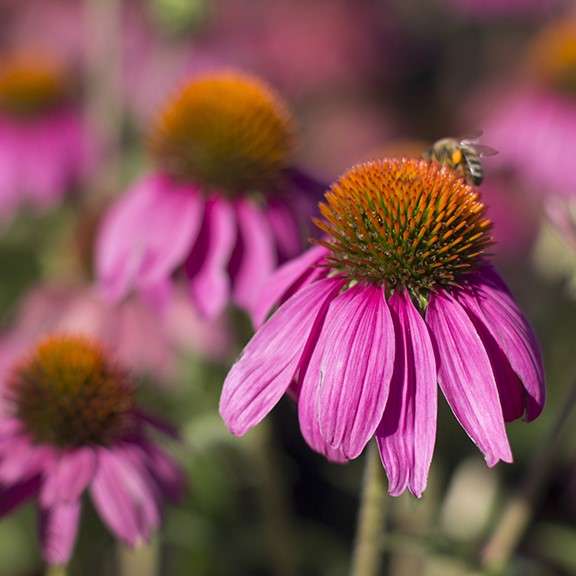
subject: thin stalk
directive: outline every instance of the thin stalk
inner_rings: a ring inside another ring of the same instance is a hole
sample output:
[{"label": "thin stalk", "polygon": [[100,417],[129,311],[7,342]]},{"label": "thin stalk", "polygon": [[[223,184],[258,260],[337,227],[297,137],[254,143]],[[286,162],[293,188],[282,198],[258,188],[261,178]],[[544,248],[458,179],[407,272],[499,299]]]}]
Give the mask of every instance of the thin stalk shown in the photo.
[{"label": "thin stalk", "polygon": [[67,576],[68,570],[67,571],[67,566],[48,566],[45,572],[46,576]]},{"label": "thin stalk", "polygon": [[576,381],[574,381],[566,399],[563,403],[561,408],[546,440],[540,448],[532,462],[520,490],[507,504],[493,533],[485,546],[481,558],[482,567],[487,571],[493,573],[500,573],[507,565],[524,534],[532,518],[544,487],[548,479],[561,444],[561,437],[565,432],[572,413],[576,405]]},{"label": "thin stalk", "polygon": [[372,444],[369,448],[366,457],[365,471],[357,526],[356,539],[353,554],[350,576],[377,576],[380,572],[380,568],[382,560],[382,548],[386,507],[386,495],[383,476],[383,471],[376,444]]},{"label": "thin stalk", "polygon": [[86,114],[91,133],[95,135],[100,150],[103,155],[104,165],[93,185],[96,193],[110,193],[117,184],[120,170],[119,158],[122,124],[122,88],[121,84],[122,62],[122,16],[123,0],[84,0],[84,14],[86,42],[86,51],[88,75],[86,90]]},{"label": "thin stalk", "polygon": [[134,549],[129,548],[124,545],[119,543],[117,548],[119,573],[122,576],[154,576],[160,573],[159,566],[159,546],[157,541],[154,540],[149,543],[138,547]]},{"label": "thin stalk", "polygon": [[258,492],[268,544],[269,554],[272,565],[272,571],[277,576],[297,576],[297,554],[294,544],[293,531],[289,507],[284,489],[284,484],[278,461],[278,454],[274,444],[273,430],[268,421],[264,421],[252,432],[250,450],[260,483]]}]

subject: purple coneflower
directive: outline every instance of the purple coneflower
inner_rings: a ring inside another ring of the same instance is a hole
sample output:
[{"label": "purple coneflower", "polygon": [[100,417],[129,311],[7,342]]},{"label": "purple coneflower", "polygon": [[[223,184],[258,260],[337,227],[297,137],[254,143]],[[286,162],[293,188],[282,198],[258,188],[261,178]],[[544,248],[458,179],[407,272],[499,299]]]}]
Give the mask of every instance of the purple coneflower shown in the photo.
[{"label": "purple coneflower", "polygon": [[419,497],[425,488],[436,435],[437,383],[457,419],[484,455],[489,466],[513,460],[504,423],[524,416],[530,421],[540,413],[544,400],[543,372],[538,347],[533,334],[500,277],[483,257],[491,242],[490,225],[478,193],[449,169],[423,160],[379,160],[354,167],[331,187],[320,207],[323,218],[316,222],[326,235],[320,244],[279,270],[264,292],[254,320],[261,323],[270,307],[280,306],[260,328],[226,378],[219,407],[229,430],[240,436],[263,419],[287,390],[297,399],[301,431],[310,446],[336,462],[356,458],[375,436],[393,496],[407,489]]},{"label": "purple coneflower", "polygon": [[5,58],[0,62],[0,218],[8,219],[21,204],[28,204],[40,209],[48,208],[60,201],[67,191],[81,180],[89,170],[94,160],[94,150],[88,146],[86,129],[81,117],[70,100],[70,82],[65,72],[59,65],[41,55],[19,55]]},{"label": "purple coneflower", "polygon": [[516,79],[513,87],[497,98],[488,99],[488,111],[481,122],[486,133],[485,140],[500,151],[496,160],[517,170],[520,179],[547,199],[552,196],[574,197],[576,189],[576,173],[573,167],[573,151],[576,146],[576,19],[565,19],[553,23],[538,34],[523,59],[522,77]]},{"label": "purple coneflower", "polygon": [[226,72],[198,77],[185,85],[163,111],[151,137],[151,149],[156,162],[156,171],[145,177],[114,206],[105,220],[98,245],[97,265],[99,278],[109,296],[119,300],[133,287],[152,289],[164,285],[177,270],[182,270],[188,278],[191,297],[200,312],[207,316],[218,315],[230,299],[240,306],[251,309],[261,286],[276,266],[278,260],[293,256],[300,251],[299,209],[309,204],[309,193],[318,186],[310,179],[290,166],[294,143],[292,120],[285,106],[271,90],[257,79],[237,73]]},{"label": "purple coneflower", "polygon": [[184,479],[175,463],[147,437],[146,429],[152,422],[156,428],[165,429],[163,425],[137,411],[134,388],[127,375],[114,364],[97,344],[83,337],[56,335],[44,341],[19,363],[14,366],[4,385],[0,435],[0,512],[5,515],[28,499],[37,499],[40,512],[40,529],[44,558],[51,565],[65,565],[71,557],[79,525],[83,494],[88,491],[101,518],[120,539],[132,546],[145,542],[160,524],[165,501],[178,499]]}]

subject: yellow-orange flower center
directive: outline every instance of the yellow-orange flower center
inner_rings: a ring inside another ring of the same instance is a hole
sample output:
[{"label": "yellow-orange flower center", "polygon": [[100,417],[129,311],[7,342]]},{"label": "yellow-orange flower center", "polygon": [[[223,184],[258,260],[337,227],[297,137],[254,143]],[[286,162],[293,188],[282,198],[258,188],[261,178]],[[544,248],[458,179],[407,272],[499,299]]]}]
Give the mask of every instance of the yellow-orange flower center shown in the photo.
[{"label": "yellow-orange flower center", "polygon": [[539,82],[576,96],[576,20],[567,19],[553,24],[547,28],[535,39],[529,57],[529,68]]},{"label": "yellow-orange flower center", "polygon": [[0,110],[18,117],[27,117],[42,114],[59,106],[66,97],[67,85],[63,71],[57,64],[39,57],[18,56],[0,62]]},{"label": "yellow-orange flower center", "polygon": [[15,414],[35,442],[62,447],[73,447],[92,444],[105,445],[111,443],[126,431],[131,422],[134,405],[134,390],[127,378],[106,356],[100,346],[88,339],[76,336],[60,335],[50,338],[40,343],[31,355],[14,368],[8,381],[7,393],[14,406]]},{"label": "yellow-orange flower center", "polygon": [[231,193],[259,191],[276,179],[282,169],[287,166],[293,147],[293,131],[292,120],[283,102],[265,85],[256,79],[236,73],[222,73],[204,76],[187,83],[167,106],[160,116],[151,138],[152,151],[161,168],[176,179],[197,183],[208,189],[217,189]]},{"label": "yellow-orange flower center", "polygon": [[413,159],[387,159],[358,165],[342,176],[330,189],[320,207],[323,218],[315,222],[328,235],[320,242],[330,250],[329,263],[334,270],[345,275],[352,281],[367,282],[385,286],[390,290],[405,288],[417,296],[424,296],[436,287],[457,284],[459,276],[472,270],[492,240],[490,235],[491,223],[485,216],[485,208],[475,190],[463,181],[457,172],[437,163]]}]

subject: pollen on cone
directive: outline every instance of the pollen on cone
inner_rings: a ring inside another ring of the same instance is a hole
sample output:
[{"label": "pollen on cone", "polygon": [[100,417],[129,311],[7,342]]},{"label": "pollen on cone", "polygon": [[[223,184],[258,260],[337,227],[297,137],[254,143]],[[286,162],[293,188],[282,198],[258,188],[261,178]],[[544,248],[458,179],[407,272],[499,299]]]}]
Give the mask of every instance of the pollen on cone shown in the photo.
[{"label": "pollen on cone", "polygon": [[223,73],[204,76],[189,82],[180,90],[161,113],[151,136],[151,150],[161,168],[174,178],[229,192],[239,192],[253,189],[257,190],[277,177],[280,170],[287,166],[293,146],[293,133],[292,120],[284,104],[266,85],[251,77],[236,73]]},{"label": "pollen on cone", "polygon": [[416,291],[433,289],[437,286],[455,284],[459,274],[470,271],[492,241],[490,234],[491,223],[485,216],[486,210],[480,199],[478,192],[464,182],[457,173],[447,167],[422,160],[388,159],[358,165],[341,177],[331,188],[320,207],[323,218],[315,221],[319,228],[327,234],[327,238],[320,242],[330,250],[329,262],[331,266],[353,280],[386,285],[391,288],[404,287]]},{"label": "pollen on cone", "polygon": [[30,435],[36,442],[62,446],[79,446],[89,444],[105,444],[116,439],[124,431],[134,403],[134,391],[127,378],[109,359],[102,348],[96,343],[85,337],[66,335],[57,335],[42,341],[31,354],[13,369],[8,381],[8,395],[14,406],[15,415],[23,424]]}]

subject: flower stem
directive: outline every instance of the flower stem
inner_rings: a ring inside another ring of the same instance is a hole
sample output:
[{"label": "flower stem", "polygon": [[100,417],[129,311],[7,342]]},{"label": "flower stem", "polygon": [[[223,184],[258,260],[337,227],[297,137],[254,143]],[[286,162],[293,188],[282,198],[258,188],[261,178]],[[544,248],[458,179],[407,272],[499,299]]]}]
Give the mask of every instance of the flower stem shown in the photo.
[{"label": "flower stem", "polygon": [[270,555],[275,576],[295,576],[297,572],[297,556],[293,541],[293,533],[288,505],[286,499],[276,451],[273,442],[273,429],[268,422],[262,422],[252,433],[251,454],[260,482],[260,490],[258,490]]},{"label": "flower stem", "polygon": [[96,135],[100,150],[104,155],[105,170],[99,171],[100,175],[93,184],[97,192],[111,192],[117,183],[119,171],[119,158],[118,149],[120,145],[122,125],[121,69],[122,61],[122,36],[121,25],[123,0],[85,0],[84,7],[85,33],[87,42],[86,47],[88,63],[86,114],[91,133]]},{"label": "flower stem", "polygon": [[118,557],[118,571],[121,576],[153,576],[160,573],[159,566],[159,546],[157,540],[153,540],[132,550],[125,545],[119,542],[117,551]]},{"label": "flower stem", "polygon": [[380,572],[382,544],[382,535],[384,531],[384,524],[386,497],[383,478],[383,471],[378,452],[377,446],[374,444],[369,447],[366,460],[360,507],[357,526],[356,540],[353,553],[351,572],[351,576],[377,576]]},{"label": "flower stem", "polygon": [[46,576],[66,576],[68,572],[67,567],[68,566],[56,565],[51,565],[53,566],[48,566],[46,570]]},{"label": "flower stem", "polygon": [[574,381],[552,427],[548,436],[533,460],[518,493],[512,497],[501,516],[499,521],[492,535],[488,541],[482,553],[481,560],[482,567],[489,572],[497,573],[503,571],[513,554],[525,532],[531,520],[542,490],[546,483],[561,444],[561,437],[565,432],[572,412],[576,406],[576,381]]}]

